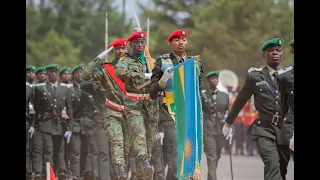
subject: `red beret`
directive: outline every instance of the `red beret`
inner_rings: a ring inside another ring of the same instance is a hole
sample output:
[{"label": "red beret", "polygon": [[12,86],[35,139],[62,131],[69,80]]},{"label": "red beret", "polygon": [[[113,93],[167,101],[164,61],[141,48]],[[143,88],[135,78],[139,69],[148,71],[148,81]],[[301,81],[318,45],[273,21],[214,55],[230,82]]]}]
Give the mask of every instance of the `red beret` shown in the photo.
[{"label": "red beret", "polygon": [[109,47],[113,46],[116,47],[117,46],[122,47],[127,45],[127,40],[123,38],[119,38],[121,39],[117,39],[113,41],[109,44]]},{"label": "red beret", "polygon": [[139,31],[135,32],[129,36],[127,40],[130,41],[137,39],[143,38],[141,39],[146,39],[147,34],[145,33],[147,32],[142,31]]},{"label": "red beret", "polygon": [[172,38],[178,38],[183,37],[188,38],[188,31],[184,30],[177,30],[175,31],[171,34],[169,35],[168,40],[170,42]]}]

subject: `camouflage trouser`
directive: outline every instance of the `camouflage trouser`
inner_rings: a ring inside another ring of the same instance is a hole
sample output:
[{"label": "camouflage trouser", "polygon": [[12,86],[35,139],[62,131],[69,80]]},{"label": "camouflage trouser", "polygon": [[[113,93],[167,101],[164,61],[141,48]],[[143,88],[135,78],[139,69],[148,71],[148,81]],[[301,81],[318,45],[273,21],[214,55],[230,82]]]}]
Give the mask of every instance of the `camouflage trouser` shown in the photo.
[{"label": "camouflage trouser", "polygon": [[116,111],[108,109],[106,112],[105,125],[107,132],[105,133],[109,136],[110,147],[112,159],[113,164],[123,165],[127,165],[128,159],[128,155],[130,146],[130,142],[128,129],[128,125],[125,117],[123,113],[121,112]]},{"label": "camouflage trouser", "polygon": [[133,152],[136,156],[137,170],[137,177],[139,178],[141,171],[140,159],[146,158],[149,160],[154,142],[155,142],[158,127],[159,111],[159,104],[158,100],[149,100],[139,101],[128,99],[126,99],[126,103],[125,114],[127,118],[128,124],[129,125],[130,141],[133,145]]}]

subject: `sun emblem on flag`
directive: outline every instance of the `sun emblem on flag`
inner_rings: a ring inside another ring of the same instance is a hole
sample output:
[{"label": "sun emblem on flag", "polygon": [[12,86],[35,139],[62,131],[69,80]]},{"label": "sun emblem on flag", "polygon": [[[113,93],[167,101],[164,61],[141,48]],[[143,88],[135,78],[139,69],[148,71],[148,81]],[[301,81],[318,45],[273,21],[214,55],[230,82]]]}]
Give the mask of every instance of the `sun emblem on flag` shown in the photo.
[{"label": "sun emblem on flag", "polygon": [[185,143],[185,157],[188,159],[190,159],[191,154],[192,156],[193,150],[193,146],[190,140],[188,138]]}]

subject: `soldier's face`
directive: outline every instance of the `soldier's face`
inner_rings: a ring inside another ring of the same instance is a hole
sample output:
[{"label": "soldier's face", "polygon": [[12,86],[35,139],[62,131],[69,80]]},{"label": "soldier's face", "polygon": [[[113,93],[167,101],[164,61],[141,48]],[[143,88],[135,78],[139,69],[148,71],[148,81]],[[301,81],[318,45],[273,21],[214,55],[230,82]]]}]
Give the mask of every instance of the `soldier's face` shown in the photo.
[{"label": "soldier's face", "polygon": [[116,47],[113,49],[114,57],[118,59],[124,55],[127,51],[127,48],[123,46],[124,47]]},{"label": "soldier's face", "polygon": [[208,79],[208,83],[209,83],[211,87],[216,88],[219,82],[218,76],[217,76],[213,75],[215,76],[210,76]]},{"label": "soldier's face", "polygon": [[132,51],[136,54],[140,54],[144,53],[145,45],[145,41],[146,43],[145,39],[137,39],[135,40],[134,40],[130,42],[130,47],[134,50]]},{"label": "soldier's face", "polygon": [[283,57],[283,49],[279,47],[270,47],[263,53],[264,57],[265,61],[266,59],[267,65],[269,65],[271,67],[279,66],[281,64]]},{"label": "soldier's face", "polygon": [[187,45],[187,38],[173,38],[170,43],[170,45],[172,48],[173,52],[180,53],[181,53],[185,52]]},{"label": "soldier's face", "polygon": [[47,71],[48,80],[51,82],[54,82],[58,80],[58,75],[59,75],[57,70],[50,70],[52,69],[48,70]]},{"label": "soldier's face", "polygon": [[67,82],[71,81],[71,76],[70,72],[65,72],[61,73],[61,77],[60,75],[62,81],[66,81]]},{"label": "soldier's face", "polygon": [[35,75],[33,70],[30,70],[26,71],[26,80],[29,81],[34,80],[35,76]]},{"label": "soldier's face", "polygon": [[47,80],[47,76],[46,72],[39,72],[36,77],[39,83],[40,82],[45,82]]},{"label": "soldier's face", "polygon": [[74,81],[79,82],[83,81],[82,80],[82,70],[78,70],[73,73],[73,77]]}]

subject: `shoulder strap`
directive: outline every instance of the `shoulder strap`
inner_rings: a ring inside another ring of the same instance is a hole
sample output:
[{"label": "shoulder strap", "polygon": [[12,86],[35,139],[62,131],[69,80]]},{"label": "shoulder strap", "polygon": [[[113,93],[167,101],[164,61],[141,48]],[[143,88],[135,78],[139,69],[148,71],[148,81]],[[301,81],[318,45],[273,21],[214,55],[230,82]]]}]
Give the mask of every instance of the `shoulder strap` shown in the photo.
[{"label": "shoulder strap", "polygon": [[126,94],[126,92],[125,85],[123,81],[121,81],[121,79],[116,76],[115,73],[116,69],[112,67],[112,64],[104,64],[103,66],[105,67],[106,71],[112,78],[124,93]]}]

